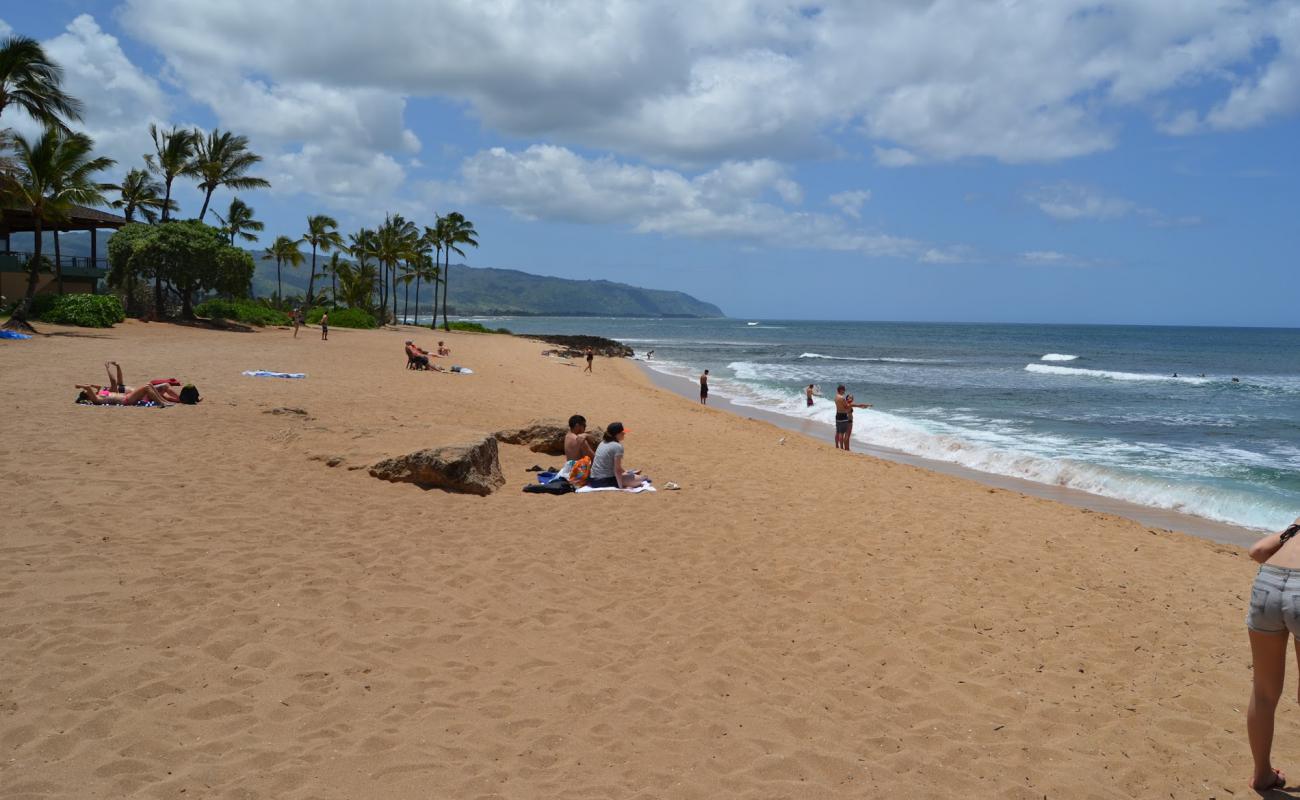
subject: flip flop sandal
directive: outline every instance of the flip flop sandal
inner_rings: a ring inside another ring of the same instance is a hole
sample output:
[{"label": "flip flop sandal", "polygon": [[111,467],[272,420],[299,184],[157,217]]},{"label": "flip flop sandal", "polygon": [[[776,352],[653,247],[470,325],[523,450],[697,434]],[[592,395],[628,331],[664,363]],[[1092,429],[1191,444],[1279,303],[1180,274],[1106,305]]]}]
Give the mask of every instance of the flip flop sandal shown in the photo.
[{"label": "flip flop sandal", "polygon": [[533,465],[533,466],[526,469],[525,471],[530,472],[542,472],[543,470],[541,466],[537,465]]},{"label": "flip flop sandal", "polygon": [[1248,787],[1257,792],[1268,792],[1285,788],[1287,781],[1285,774],[1280,770],[1275,768],[1273,771],[1273,781],[1270,785],[1261,787],[1253,785],[1253,781],[1248,781]]}]

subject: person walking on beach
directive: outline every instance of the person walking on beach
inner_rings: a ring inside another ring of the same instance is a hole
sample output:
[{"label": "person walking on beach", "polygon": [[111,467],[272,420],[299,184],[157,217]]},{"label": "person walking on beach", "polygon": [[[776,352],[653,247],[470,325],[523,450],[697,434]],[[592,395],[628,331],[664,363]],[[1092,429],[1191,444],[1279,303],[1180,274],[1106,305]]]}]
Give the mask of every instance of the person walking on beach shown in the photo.
[{"label": "person walking on beach", "polygon": [[700,386],[700,403],[703,405],[707,405],[707,399],[709,390],[708,386],[709,370],[705,369],[699,378]]},{"label": "person walking on beach", "polygon": [[584,372],[590,374],[592,372],[594,353],[591,347],[586,347],[585,352],[586,366]]},{"label": "person walking on beach", "polygon": [[1254,764],[1253,774],[1248,784],[1249,788],[1261,793],[1286,787],[1286,775],[1272,766],[1271,755],[1276,709],[1282,694],[1286,669],[1288,634],[1296,637],[1300,648],[1300,546],[1289,543],[1300,529],[1300,517],[1284,530],[1261,539],[1249,549],[1250,558],[1261,564],[1252,587],[1246,620],[1253,659],[1252,690],[1247,713],[1247,731]]},{"label": "person walking on beach", "polygon": [[328,314],[327,312],[322,315],[320,323],[321,329],[321,338],[323,341],[328,340]]},{"label": "person walking on beach", "polygon": [[299,307],[291,312],[291,322],[293,329],[293,337],[297,338],[300,327],[302,323],[302,312]]}]

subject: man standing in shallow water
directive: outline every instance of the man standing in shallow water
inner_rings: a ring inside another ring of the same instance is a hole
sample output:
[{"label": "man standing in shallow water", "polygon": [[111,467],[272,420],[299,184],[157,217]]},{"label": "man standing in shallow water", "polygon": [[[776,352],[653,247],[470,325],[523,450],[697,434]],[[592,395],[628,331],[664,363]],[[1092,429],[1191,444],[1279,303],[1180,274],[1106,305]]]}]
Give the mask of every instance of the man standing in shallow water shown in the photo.
[{"label": "man standing in shallow water", "polygon": [[699,378],[700,386],[700,403],[703,405],[707,405],[709,369],[705,369]]}]

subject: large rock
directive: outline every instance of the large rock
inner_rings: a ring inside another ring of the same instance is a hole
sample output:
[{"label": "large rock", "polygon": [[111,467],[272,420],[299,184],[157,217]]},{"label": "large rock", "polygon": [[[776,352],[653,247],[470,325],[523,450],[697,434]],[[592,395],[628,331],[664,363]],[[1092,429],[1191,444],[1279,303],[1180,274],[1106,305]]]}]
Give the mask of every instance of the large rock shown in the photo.
[{"label": "large rock", "polygon": [[[558,456],[564,454],[564,441],[568,430],[567,426],[538,420],[534,420],[522,428],[498,431],[494,436],[498,441],[508,444],[528,446],[532,452]],[[593,448],[599,444],[603,435],[603,429],[595,426],[587,430],[586,435]]]},{"label": "large rock", "polygon": [[614,358],[625,357],[632,357],[634,353],[632,348],[620,342],[602,337],[579,335],[531,335],[526,337],[559,346],[558,354],[572,358],[578,358],[584,356],[586,348],[590,347],[595,355]]},{"label": "large rock", "polygon": [[422,450],[382,461],[371,466],[369,472],[374,477],[394,482],[409,482],[425,488],[439,487],[454,492],[486,496],[506,483],[500,468],[497,440],[491,435],[476,443]]}]

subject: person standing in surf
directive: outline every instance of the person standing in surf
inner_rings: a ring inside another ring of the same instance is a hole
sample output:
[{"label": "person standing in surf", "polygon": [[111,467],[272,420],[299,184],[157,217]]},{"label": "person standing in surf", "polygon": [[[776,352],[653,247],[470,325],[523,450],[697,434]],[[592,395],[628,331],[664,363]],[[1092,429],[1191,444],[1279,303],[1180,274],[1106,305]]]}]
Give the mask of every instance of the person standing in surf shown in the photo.
[{"label": "person standing in surf", "polygon": [[705,369],[699,378],[700,386],[700,403],[703,405],[707,405],[707,398],[709,390],[708,385],[709,370]]},{"label": "person standing in surf", "polygon": [[836,409],[835,420],[835,444],[837,449],[850,451],[850,439],[852,431],[852,417],[854,408],[871,408],[870,404],[860,404],[855,402],[853,396],[846,394],[846,387],[842,384],[837,386],[836,394],[834,400]]},{"label": "person standing in surf", "polygon": [[814,407],[814,399],[813,399],[817,392],[815,384],[810,383],[805,389],[806,403],[809,408]]},{"label": "person standing in surf", "polygon": [[846,452],[851,450],[851,438],[853,429],[854,413],[854,408],[872,408],[871,404],[856,403],[853,394],[847,394],[845,398],[848,418],[847,430],[844,437],[844,444],[843,448]]}]

